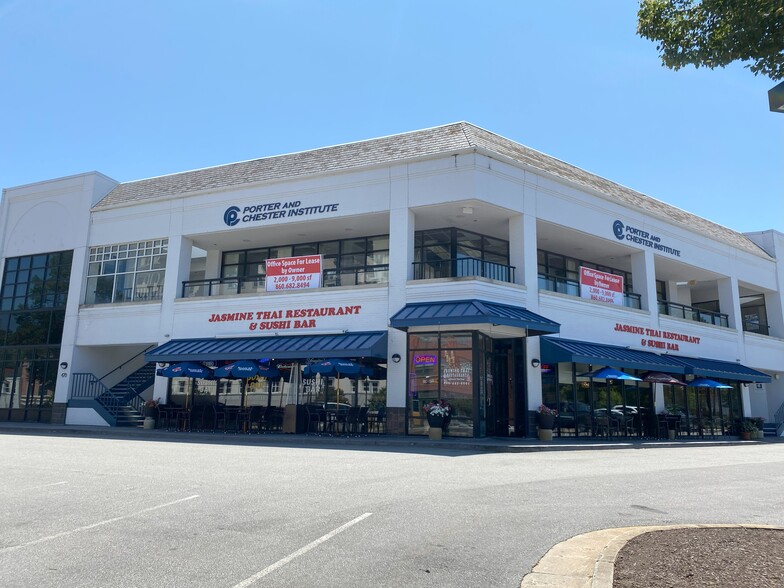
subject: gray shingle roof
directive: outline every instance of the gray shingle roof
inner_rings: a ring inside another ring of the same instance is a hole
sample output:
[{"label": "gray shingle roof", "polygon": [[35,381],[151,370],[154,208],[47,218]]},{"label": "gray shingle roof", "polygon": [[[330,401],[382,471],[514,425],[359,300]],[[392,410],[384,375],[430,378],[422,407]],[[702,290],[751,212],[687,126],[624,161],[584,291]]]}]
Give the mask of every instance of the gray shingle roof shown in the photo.
[{"label": "gray shingle roof", "polygon": [[468,123],[460,122],[438,127],[375,139],[185,172],[119,184],[94,206],[95,210],[247,184],[382,165],[476,149],[497,154],[599,192],[610,201],[642,210],[743,250],[765,257],[765,252],[744,235],[593,174]]}]

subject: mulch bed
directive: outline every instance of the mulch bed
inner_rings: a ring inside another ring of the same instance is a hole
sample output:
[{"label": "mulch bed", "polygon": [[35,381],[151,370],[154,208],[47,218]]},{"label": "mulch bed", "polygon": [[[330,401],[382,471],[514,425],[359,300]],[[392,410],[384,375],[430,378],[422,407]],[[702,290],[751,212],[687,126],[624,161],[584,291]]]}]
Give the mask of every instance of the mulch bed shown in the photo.
[{"label": "mulch bed", "polygon": [[620,550],[615,563],[613,588],[698,588],[707,587],[740,588],[784,588],[784,530],[730,527],[725,528],[692,528],[667,530],[644,533],[631,540]]}]

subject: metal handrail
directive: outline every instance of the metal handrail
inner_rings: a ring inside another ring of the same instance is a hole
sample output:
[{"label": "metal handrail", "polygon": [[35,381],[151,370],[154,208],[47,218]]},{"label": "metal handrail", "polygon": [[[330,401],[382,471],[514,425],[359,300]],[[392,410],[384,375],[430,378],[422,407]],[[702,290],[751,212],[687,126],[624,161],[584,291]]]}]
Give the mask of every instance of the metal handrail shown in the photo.
[{"label": "metal handrail", "polygon": [[781,436],[784,432],[784,401],[774,414],[774,421],[777,425],[777,436]]},{"label": "metal handrail", "polygon": [[154,344],[149,346],[145,349],[130,358],[106,374],[97,379],[101,381],[103,380],[114,372],[119,370],[140,355],[141,355],[150,349],[157,346]]},{"label": "metal handrail", "polygon": [[[181,298],[251,293],[262,293],[266,291],[266,276],[256,276],[248,278],[232,277],[182,281]],[[344,269],[330,269],[322,271],[322,281],[321,285],[323,288],[347,285],[387,283],[389,264],[380,264]]]},{"label": "metal handrail", "polygon": [[460,277],[481,277],[509,283],[514,283],[515,266],[507,265],[471,257],[464,257],[430,261],[413,262],[414,280]]},{"label": "metal handrail", "polygon": [[[580,297],[580,283],[577,281],[550,274],[538,273],[539,290],[544,290]],[[633,292],[624,292],[624,306],[635,309],[641,309],[641,295]]]},{"label": "metal handrail", "polygon": [[73,373],[71,377],[71,398],[96,398],[101,395],[109,392],[109,388],[104,385],[93,373]]},{"label": "metal handrail", "polygon": [[704,310],[694,307],[677,303],[659,300],[658,303],[660,314],[664,314],[670,316],[719,326],[728,327],[728,316],[727,314]]},{"label": "metal handrail", "polygon": [[770,330],[769,325],[762,323],[758,321],[749,321],[743,320],[743,331],[746,332],[756,333],[764,335],[770,335]]}]

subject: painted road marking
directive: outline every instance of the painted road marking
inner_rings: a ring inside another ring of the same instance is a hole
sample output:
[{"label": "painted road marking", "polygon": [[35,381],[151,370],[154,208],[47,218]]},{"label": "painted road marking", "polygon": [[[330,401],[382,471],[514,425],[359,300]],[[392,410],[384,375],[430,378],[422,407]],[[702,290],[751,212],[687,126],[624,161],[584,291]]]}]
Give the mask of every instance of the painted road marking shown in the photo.
[{"label": "painted road marking", "polygon": [[167,503],[151,507],[126,515],[102,521],[67,531],[44,537],[25,543],[0,549],[0,554],[9,552],[74,534],[112,523],[171,506],[180,503],[198,498],[200,495],[194,495],[180,499]]},{"label": "painted road marking", "polygon": [[364,513],[364,514],[339,527],[280,560],[232,587],[233,588],[247,588],[258,580],[302,555],[354,525],[369,517],[373,513]]}]

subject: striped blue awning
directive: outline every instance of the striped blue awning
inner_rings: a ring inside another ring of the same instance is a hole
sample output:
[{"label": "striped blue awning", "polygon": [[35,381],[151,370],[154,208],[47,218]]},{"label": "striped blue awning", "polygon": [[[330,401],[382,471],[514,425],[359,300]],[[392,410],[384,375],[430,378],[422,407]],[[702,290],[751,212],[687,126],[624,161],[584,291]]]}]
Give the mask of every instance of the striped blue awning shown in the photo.
[{"label": "striped blue awning", "polygon": [[279,359],[302,359],[344,357],[371,357],[387,359],[387,331],[359,332],[325,335],[308,335],[222,338],[180,339],[167,342],[145,353],[145,361],[166,362],[225,360],[272,358]]},{"label": "striped blue awning", "polygon": [[473,299],[471,300],[446,301],[415,303],[408,304],[390,319],[390,326],[404,331],[411,327],[471,324],[488,324],[509,326],[527,329],[529,336],[559,332],[560,327],[558,323],[527,310],[523,307]]},{"label": "striped blue awning", "polygon": [[703,377],[714,378],[720,378],[744,382],[770,383],[773,379],[769,375],[751,368],[739,363],[730,362],[712,359],[700,358],[695,358],[675,355],[677,356],[670,356],[672,360],[682,364],[687,368],[685,373]]},{"label": "striped blue awning", "polygon": [[541,363],[584,363],[596,365],[606,365],[618,368],[637,369],[682,374],[688,373],[684,364],[676,361],[670,356],[663,356],[650,352],[629,349],[625,347],[549,337],[542,337],[540,341]]}]

